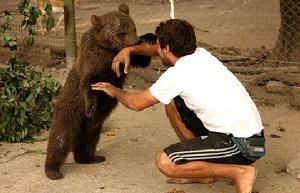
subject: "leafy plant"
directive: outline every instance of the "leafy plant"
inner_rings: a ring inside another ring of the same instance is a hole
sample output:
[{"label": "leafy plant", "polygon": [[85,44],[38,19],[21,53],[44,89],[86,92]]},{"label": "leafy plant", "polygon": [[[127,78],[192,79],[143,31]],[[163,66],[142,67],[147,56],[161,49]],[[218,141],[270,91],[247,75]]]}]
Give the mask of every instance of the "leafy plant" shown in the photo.
[{"label": "leafy plant", "polygon": [[18,61],[15,65],[11,65],[5,69],[4,68],[0,69],[0,140],[4,140],[12,142],[18,142],[20,141],[32,133],[40,131],[40,129],[49,128],[50,124],[52,109],[51,101],[57,94],[60,88],[60,84],[51,76],[45,76],[41,73],[32,69],[26,61]]},{"label": "leafy plant", "polygon": [[[11,53],[7,68],[0,68],[0,141],[3,140],[13,142],[18,142],[29,136],[33,133],[41,131],[39,129],[49,128],[51,119],[52,109],[52,100],[57,94],[61,86],[51,75],[44,75],[40,72],[30,67],[29,63],[26,60],[18,59],[16,54],[17,50],[17,41],[7,33],[11,28],[11,22],[14,18],[9,11],[5,11],[0,14],[0,16],[4,21],[0,26],[0,30],[3,34],[3,42],[2,46],[10,49]],[[32,46],[34,43],[34,37],[36,34],[34,30],[34,26],[37,22],[37,18],[41,15],[41,11],[36,8],[32,5],[30,0],[21,0],[19,4],[19,13],[25,17],[21,24],[22,29],[28,31],[29,35],[27,39],[27,45]],[[51,30],[54,25],[53,19],[51,15],[52,11],[51,4],[47,3],[45,6],[46,18],[48,18],[49,22],[47,22],[47,30]]]}]

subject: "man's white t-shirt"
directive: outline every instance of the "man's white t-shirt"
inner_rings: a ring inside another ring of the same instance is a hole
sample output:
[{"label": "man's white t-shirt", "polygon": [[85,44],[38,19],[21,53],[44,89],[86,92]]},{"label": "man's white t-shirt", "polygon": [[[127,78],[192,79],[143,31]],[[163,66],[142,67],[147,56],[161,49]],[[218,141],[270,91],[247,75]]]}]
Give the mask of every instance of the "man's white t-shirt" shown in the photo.
[{"label": "man's white t-shirt", "polygon": [[162,74],[155,84],[150,87],[150,93],[161,102],[168,105],[176,96],[180,95],[189,109],[193,110],[209,131],[231,134],[236,137],[249,137],[260,132],[263,128],[260,115],[254,103],[248,93],[240,82],[218,59],[202,48],[197,48],[193,54],[182,57],[178,60],[174,66],[169,68],[166,72]]}]

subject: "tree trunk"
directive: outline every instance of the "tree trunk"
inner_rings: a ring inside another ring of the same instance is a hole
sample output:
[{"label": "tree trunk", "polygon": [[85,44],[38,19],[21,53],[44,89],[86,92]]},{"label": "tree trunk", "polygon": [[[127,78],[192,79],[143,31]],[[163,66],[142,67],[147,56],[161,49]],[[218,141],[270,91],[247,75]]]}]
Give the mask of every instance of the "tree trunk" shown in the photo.
[{"label": "tree trunk", "polygon": [[294,62],[298,64],[300,67],[300,10],[300,1],[298,0],[280,0],[281,23],[281,26],[279,31],[279,35],[277,41],[273,50],[275,57],[279,60],[287,62]]},{"label": "tree trunk", "polygon": [[64,15],[65,35],[65,40],[66,58],[66,62],[67,68],[72,68],[76,61],[76,38],[75,19],[75,13],[74,0],[64,0]]}]

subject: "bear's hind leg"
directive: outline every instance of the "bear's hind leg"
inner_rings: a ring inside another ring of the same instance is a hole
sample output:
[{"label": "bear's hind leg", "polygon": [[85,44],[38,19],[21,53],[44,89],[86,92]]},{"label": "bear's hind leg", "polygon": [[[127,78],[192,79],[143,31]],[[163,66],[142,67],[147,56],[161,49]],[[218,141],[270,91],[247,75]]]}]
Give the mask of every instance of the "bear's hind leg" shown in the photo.
[{"label": "bear's hind leg", "polygon": [[99,163],[105,161],[105,157],[103,156],[99,156],[95,155],[96,147],[99,140],[100,134],[100,129],[101,131],[100,127],[99,129],[84,131],[82,131],[79,135],[79,140],[74,150],[74,158],[77,163],[82,164],[90,164]]},{"label": "bear's hind leg", "polygon": [[50,136],[47,149],[47,155],[45,165],[45,173],[47,177],[53,180],[57,180],[63,178],[63,176],[60,170],[61,167],[64,162],[66,157],[68,153],[68,144],[69,144],[65,137],[62,135],[56,134],[58,135],[52,136],[50,134]]}]

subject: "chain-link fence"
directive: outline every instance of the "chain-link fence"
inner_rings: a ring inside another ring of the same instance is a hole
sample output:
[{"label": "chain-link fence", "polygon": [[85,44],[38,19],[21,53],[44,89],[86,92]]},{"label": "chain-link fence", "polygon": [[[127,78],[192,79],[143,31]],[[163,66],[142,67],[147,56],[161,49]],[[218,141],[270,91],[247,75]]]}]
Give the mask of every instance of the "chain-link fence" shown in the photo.
[{"label": "chain-link fence", "polygon": [[[251,95],[259,102],[269,103],[274,105],[282,100],[289,101],[292,105],[300,106],[299,92],[300,80],[300,1],[296,0],[198,0],[175,0],[175,18],[185,19],[191,23],[195,29],[199,45],[209,50],[223,62],[245,84]],[[130,13],[136,24],[139,35],[154,31],[159,22],[170,19],[170,0],[130,0],[126,1],[108,0],[77,0],[76,5],[76,22],[77,44],[78,46],[82,35],[91,25],[90,20],[91,14],[100,15],[116,9],[120,3],[126,2],[130,8]],[[12,31],[20,46],[19,54],[26,57],[32,64],[46,67],[65,68],[63,9],[54,8],[54,15],[57,25],[51,32],[47,32],[38,24],[37,29],[38,33],[34,48],[27,48],[24,42],[25,33],[18,23],[21,19],[18,14],[14,14],[16,18]],[[154,82],[165,68],[158,60],[154,59],[149,69],[145,70],[133,69],[128,84],[142,88],[137,82],[141,81],[144,86]],[[13,11],[17,10],[17,2],[4,3],[0,0],[2,10],[7,9]],[[0,48],[1,63],[6,61],[8,51]]]}]

